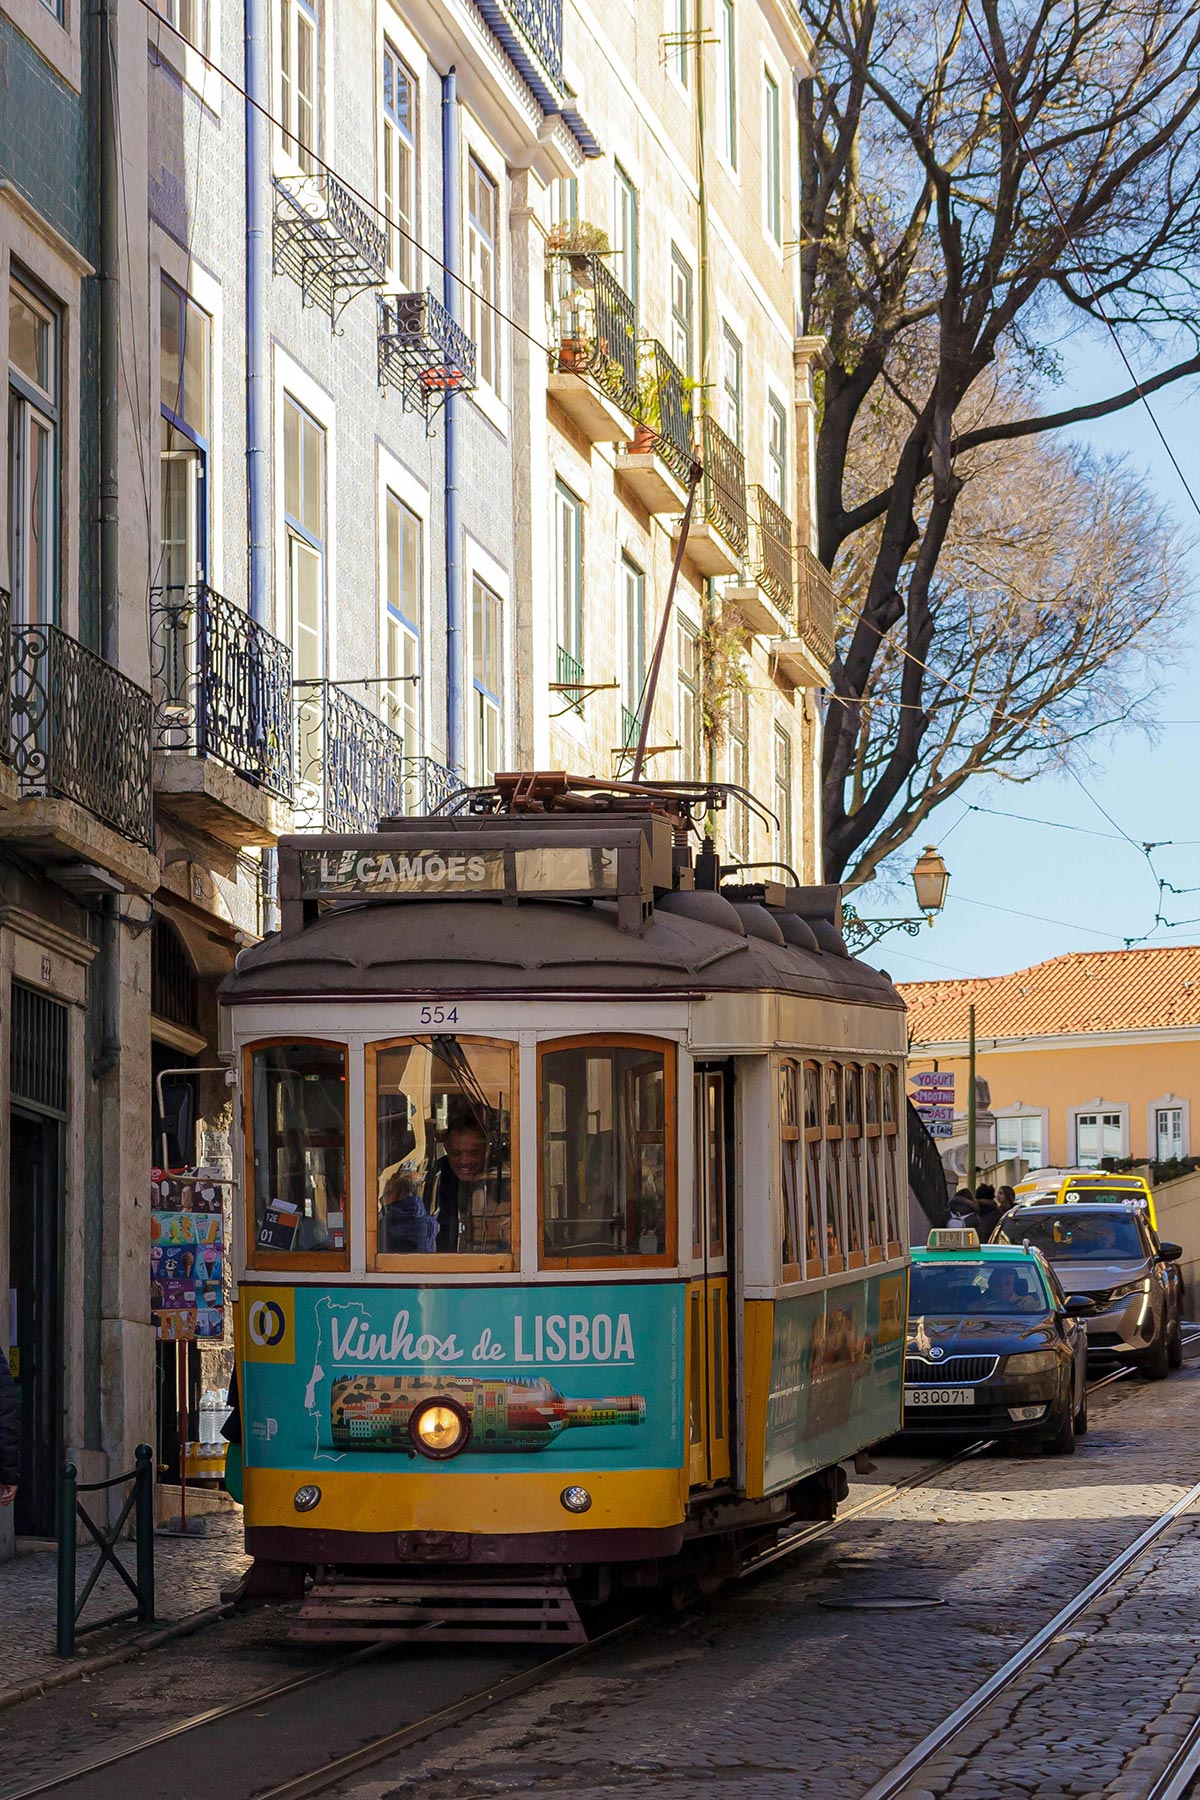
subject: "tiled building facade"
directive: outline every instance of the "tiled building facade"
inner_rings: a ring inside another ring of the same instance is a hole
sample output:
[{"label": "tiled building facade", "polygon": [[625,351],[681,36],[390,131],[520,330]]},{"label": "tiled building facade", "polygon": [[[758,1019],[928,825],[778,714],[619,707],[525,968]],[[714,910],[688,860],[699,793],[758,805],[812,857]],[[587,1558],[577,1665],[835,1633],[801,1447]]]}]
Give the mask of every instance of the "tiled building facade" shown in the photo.
[{"label": "tiled building facade", "polygon": [[[759,797],[761,813],[735,800],[717,824],[727,860],[785,863],[819,880],[815,768],[832,624],[828,584],[808,553],[813,343],[797,337],[795,84],[806,72],[803,32],[787,0],[613,0],[193,0],[106,0],[84,16],[74,0],[0,0],[0,347],[11,403],[0,423],[0,1007],[0,1303],[41,1461],[22,1494],[21,1530],[53,1529],[53,1465],[69,1451],[86,1477],[124,1466],[145,1437],[172,1459],[156,1392],[173,1368],[149,1325],[147,1194],[155,1161],[223,1163],[229,1106],[217,1035],[216,989],[240,946],[274,923],[274,841],[287,829],[369,829],[384,811],[430,809],[454,788],[518,766],[627,777],[643,718],[648,777],[730,781]],[[653,711],[646,690],[695,454],[702,462]],[[219,1350],[189,1362],[192,1397],[222,1370]]]}]

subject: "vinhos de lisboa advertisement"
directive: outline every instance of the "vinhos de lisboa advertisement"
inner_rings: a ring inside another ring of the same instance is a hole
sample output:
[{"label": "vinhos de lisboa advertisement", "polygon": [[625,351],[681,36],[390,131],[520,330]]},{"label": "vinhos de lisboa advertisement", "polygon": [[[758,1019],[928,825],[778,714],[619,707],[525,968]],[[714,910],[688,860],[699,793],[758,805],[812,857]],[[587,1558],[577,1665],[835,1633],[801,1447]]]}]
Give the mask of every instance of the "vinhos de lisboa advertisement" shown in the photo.
[{"label": "vinhos de lisboa advertisement", "polygon": [[240,1295],[245,1462],[260,1468],[340,1467],[368,1471],[395,1470],[418,1458],[410,1425],[416,1413],[440,1400],[460,1410],[470,1426],[467,1444],[452,1460],[457,1469],[530,1470],[564,1458],[572,1469],[678,1468],[683,1458],[683,1287],[677,1284],[479,1290],[244,1287]]}]

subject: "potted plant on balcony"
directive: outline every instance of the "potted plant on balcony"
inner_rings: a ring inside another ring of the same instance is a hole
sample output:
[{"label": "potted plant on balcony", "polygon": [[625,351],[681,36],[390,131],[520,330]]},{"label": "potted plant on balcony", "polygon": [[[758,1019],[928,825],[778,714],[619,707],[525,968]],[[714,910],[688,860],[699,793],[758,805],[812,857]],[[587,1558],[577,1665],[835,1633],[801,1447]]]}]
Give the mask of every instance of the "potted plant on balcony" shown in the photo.
[{"label": "potted plant on balcony", "polygon": [[[638,401],[634,437],[630,447],[631,454],[646,454],[654,451],[662,435],[663,415],[663,399],[666,382],[660,375],[653,345],[645,346],[640,359],[637,392]],[[690,421],[692,408],[691,397],[698,384],[689,377],[681,376],[680,393],[685,419]]]},{"label": "potted plant on balcony", "polygon": [[610,254],[610,240],[603,229],[585,220],[570,220],[555,224],[547,235],[547,256],[564,261],[569,271],[570,286],[559,300],[563,321],[559,342],[558,368],[561,373],[581,373],[590,366],[594,347],[593,339],[584,327],[589,309],[587,297],[594,285],[590,264],[591,256]]}]

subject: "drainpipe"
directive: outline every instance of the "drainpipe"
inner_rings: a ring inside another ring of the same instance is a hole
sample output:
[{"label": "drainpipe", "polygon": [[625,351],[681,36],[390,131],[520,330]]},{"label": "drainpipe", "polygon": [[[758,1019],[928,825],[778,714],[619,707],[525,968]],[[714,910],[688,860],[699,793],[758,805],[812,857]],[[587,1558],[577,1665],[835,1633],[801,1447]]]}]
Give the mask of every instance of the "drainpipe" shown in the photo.
[{"label": "drainpipe", "polygon": [[[459,477],[460,396],[451,389],[445,403],[444,527],[445,543],[447,667],[446,745],[448,767],[457,774],[465,775],[464,708],[464,605],[463,601]],[[460,250],[461,240],[461,206],[456,71],[452,65],[442,82],[442,153],[444,304],[452,318],[459,323],[461,312]]]},{"label": "drainpipe", "polygon": [[119,486],[118,482],[120,331],[119,175],[116,127],[116,25],[114,0],[101,0],[95,15],[99,40],[97,57],[99,162],[99,436],[100,458],[98,505],[100,589],[99,653],[115,665],[119,652]]},{"label": "drainpipe", "polygon": [[246,217],[246,381],[249,566],[249,612],[254,621],[267,626],[270,577],[267,502],[268,443],[267,345],[265,303],[267,272],[266,173],[268,162],[266,109],[269,105],[266,0],[245,0],[245,195]]}]

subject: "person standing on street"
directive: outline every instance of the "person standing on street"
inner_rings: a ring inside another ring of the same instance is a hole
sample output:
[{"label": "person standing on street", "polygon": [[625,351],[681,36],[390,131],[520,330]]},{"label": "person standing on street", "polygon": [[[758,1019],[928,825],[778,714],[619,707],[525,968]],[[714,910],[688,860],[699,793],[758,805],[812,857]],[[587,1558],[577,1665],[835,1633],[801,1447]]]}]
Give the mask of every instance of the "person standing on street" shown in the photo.
[{"label": "person standing on street", "polygon": [[979,1232],[981,1240],[985,1242],[989,1240],[1003,1213],[997,1201],[994,1187],[989,1183],[981,1183],[976,1190],[976,1206],[979,1222]]},{"label": "person standing on street", "polygon": [[20,1442],[20,1402],[19,1391],[13,1378],[7,1356],[0,1352],[0,1506],[10,1506],[14,1501],[19,1480]]}]

